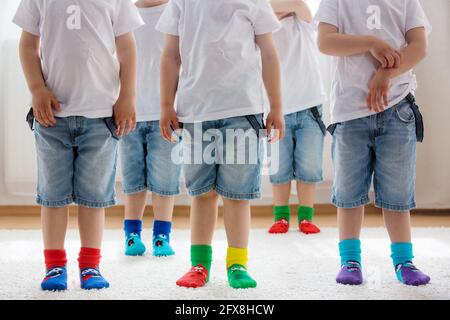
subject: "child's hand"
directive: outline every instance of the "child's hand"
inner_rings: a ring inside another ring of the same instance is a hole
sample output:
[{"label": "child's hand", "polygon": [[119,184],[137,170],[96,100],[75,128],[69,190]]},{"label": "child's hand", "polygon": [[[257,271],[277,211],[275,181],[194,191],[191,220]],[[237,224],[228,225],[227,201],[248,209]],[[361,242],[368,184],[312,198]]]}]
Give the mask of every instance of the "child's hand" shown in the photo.
[{"label": "child's hand", "polygon": [[172,136],[172,131],[176,131],[180,129],[180,127],[177,114],[174,108],[162,108],[161,114],[160,125],[160,132],[162,137],[166,140],[170,142],[176,142],[176,139]]},{"label": "child's hand", "polygon": [[370,91],[367,97],[367,103],[369,110],[379,113],[379,112],[383,112],[388,105],[388,97],[390,86],[390,81],[389,70],[385,69],[379,69],[375,74],[372,79],[369,87]]},{"label": "child's hand", "polygon": [[401,65],[402,61],[402,53],[392,48],[389,44],[382,40],[374,37],[372,43],[370,50],[371,55],[380,62],[382,68],[386,69],[387,68],[397,68]]},{"label": "child's hand", "polygon": [[[268,116],[266,122],[267,122],[266,127],[267,125],[267,134],[269,138],[269,143],[274,143],[278,141],[283,139],[285,135],[285,123],[283,113],[280,111],[271,111]],[[274,132],[273,136],[272,137],[272,132]]]},{"label": "child's hand", "polygon": [[32,92],[32,102],[33,114],[35,118],[39,123],[45,127],[50,127],[55,126],[56,122],[52,108],[59,112],[61,109],[60,104],[51,91],[47,87],[42,87]]},{"label": "child's hand", "polygon": [[121,137],[128,134],[136,129],[136,116],[135,103],[135,99],[130,97],[119,97],[114,107],[114,120],[117,128],[116,133],[119,137]]}]

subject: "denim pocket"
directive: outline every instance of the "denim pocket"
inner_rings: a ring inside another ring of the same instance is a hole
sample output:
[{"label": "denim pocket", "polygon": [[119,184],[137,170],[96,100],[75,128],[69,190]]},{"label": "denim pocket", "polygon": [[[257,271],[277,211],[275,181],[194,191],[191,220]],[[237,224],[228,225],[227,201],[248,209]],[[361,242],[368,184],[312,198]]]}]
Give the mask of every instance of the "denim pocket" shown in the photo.
[{"label": "denim pocket", "polygon": [[113,138],[117,140],[120,140],[120,138],[117,134],[117,126],[116,126],[113,118],[112,117],[108,117],[103,119],[105,123],[105,124],[110,132]]},{"label": "denim pocket", "polygon": [[401,105],[400,105],[395,108],[395,113],[397,117],[401,122],[409,124],[415,121],[415,116],[413,111],[409,103],[405,103]]}]

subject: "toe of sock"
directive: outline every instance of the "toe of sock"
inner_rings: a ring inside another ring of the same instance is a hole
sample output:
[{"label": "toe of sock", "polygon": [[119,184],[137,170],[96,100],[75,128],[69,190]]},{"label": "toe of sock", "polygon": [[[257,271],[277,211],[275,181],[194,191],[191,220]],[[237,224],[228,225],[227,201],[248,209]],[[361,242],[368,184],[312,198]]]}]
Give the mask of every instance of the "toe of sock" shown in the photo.
[{"label": "toe of sock", "polygon": [[155,247],[153,251],[153,255],[157,257],[167,256],[171,256],[175,254],[175,253],[171,246],[166,246],[162,247]]},{"label": "toe of sock", "polygon": [[42,290],[47,291],[63,291],[67,289],[67,284],[62,282],[51,283],[47,282],[42,282],[41,285]]}]

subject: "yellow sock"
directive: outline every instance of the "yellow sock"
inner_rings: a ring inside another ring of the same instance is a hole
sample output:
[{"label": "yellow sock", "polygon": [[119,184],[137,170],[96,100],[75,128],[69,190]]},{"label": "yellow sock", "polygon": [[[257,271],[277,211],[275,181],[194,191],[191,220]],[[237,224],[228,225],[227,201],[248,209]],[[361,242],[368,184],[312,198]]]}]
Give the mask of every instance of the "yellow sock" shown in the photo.
[{"label": "yellow sock", "polygon": [[241,265],[245,267],[247,267],[248,255],[248,249],[246,248],[233,248],[229,247],[227,250],[227,258],[226,256],[227,269],[236,264]]}]

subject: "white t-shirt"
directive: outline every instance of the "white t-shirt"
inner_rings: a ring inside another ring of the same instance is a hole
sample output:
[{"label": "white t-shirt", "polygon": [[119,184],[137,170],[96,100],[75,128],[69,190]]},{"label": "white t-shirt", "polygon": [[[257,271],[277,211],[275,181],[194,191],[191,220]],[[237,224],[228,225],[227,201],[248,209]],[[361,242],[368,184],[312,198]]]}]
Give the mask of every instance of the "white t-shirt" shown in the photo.
[{"label": "white t-shirt", "polygon": [[137,122],[159,120],[160,114],[160,62],[164,44],[164,34],[155,29],[157,23],[167,4],[146,8],[137,8],[146,25],[135,31],[135,35],[137,46],[138,59],[137,76],[138,81],[137,86]]},{"label": "white t-shirt", "polygon": [[62,112],[54,112],[57,117],[80,116],[91,118],[111,117],[112,109],[119,95],[120,83],[120,65],[116,57],[116,51],[115,38],[133,31],[143,24],[142,20],[135,6],[128,0],[85,0],[81,1],[65,0],[22,0],[13,21],[25,31],[41,38],[41,52],[42,68],[46,86],[50,89],[61,104]]},{"label": "white t-shirt", "polygon": [[157,26],[158,30],[164,33],[180,37],[180,49],[182,61],[182,68],[177,95],[177,108],[180,121],[188,123],[215,120],[246,115],[264,113],[264,99],[265,93],[263,88],[261,58],[260,50],[255,41],[255,36],[274,32],[279,28],[280,24],[267,0],[215,0],[211,1],[197,0],[171,0],[163,14]]},{"label": "white t-shirt", "polygon": [[[408,30],[419,27],[424,27],[431,32],[431,27],[421,6],[419,0],[323,0],[316,17],[316,21],[333,25],[337,27],[340,33],[352,35],[373,35],[389,43],[393,48],[400,50],[407,45],[405,36]],[[371,79],[379,66],[379,62],[369,53],[350,56],[333,58],[333,81],[331,95],[331,123],[339,123],[372,115],[375,113],[368,110],[366,99],[369,92],[369,86]],[[406,97],[410,92],[414,92],[417,86],[416,79],[412,70],[392,79],[389,95],[389,102],[388,107],[394,106]]]},{"label": "white t-shirt", "polygon": [[316,33],[313,25],[302,20],[295,16],[291,16],[281,20],[282,28],[274,33],[274,38],[280,57],[282,68],[282,82],[283,110],[286,115],[304,110],[321,104],[326,101],[326,96],[320,72],[320,67],[318,59],[319,52],[316,43]]}]

